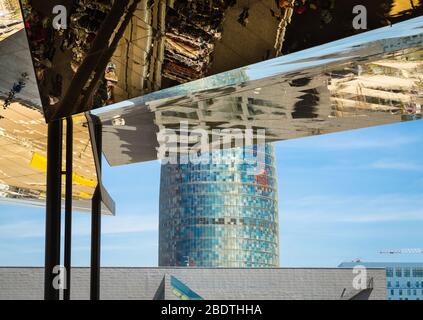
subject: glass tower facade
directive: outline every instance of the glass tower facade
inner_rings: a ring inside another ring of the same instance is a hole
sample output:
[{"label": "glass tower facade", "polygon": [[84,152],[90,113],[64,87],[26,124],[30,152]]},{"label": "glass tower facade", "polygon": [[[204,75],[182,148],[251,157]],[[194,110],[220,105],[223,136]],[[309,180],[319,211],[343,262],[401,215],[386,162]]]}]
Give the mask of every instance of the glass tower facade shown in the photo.
[{"label": "glass tower facade", "polygon": [[382,262],[344,262],[338,267],[345,268],[352,268],[358,266],[362,266],[368,268],[384,268],[386,272],[386,298],[389,300],[423,300],[423,263],[412,263],[390,262],[386,263]]},{"label": "glass tower facade", "polygon": [[[231,267],[279,267],[277,184],[274,151],[272,144],[267,144],[260,148],[255,146],[211,152],[211,160],[206,163],[170,164],[162,165],[161,178],[159,248],[159,266]],[[222,161],[216,161],[217,153]],[[255,163],[248,160],[255,158]]]}]

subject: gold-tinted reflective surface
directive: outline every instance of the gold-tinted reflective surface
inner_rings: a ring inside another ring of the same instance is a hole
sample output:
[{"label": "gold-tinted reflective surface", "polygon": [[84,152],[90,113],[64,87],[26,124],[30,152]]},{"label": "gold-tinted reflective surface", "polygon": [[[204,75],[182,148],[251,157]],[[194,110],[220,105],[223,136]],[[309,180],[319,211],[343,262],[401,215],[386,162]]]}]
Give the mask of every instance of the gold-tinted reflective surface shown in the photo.
[{"label": "gold-tinted reflective surface", "polygon": [[[47,126],[42,111],[40,99],[25,31],[23,28],[1,39],[0,44],[0,141],[0,201],[19,203],[44,206],[46,194],[47,142]],[[79,210],[85,210],[90,209],[92,196],[97,185],[97,176],[95,168],[91,143],[85,115],[77,115],[73,117],[74,127],[74,158],[73,191],[74,209]],[[64,137],[64,151],[66,146]]]},{"label": "gold-tinted reflective surface", "polygon": [[[5,110],[1,110],[0,131],[0,147],[2,151],[0,155],[0,198],[14,202],[26,202],[43,206],[46,195],[47,139],[47,126],[42,114],[39,110],[32,108],[21,103],[13,103]],[[74,154],[73,197],[76,209],[89,209],[93,193],[97,183],[90,140],[86,126],[85,116],[74,116]],[[4,99],[0,99],[1,104]]]},{"label": "gold-tinted reflective surface", "polygon": [[12,35],[20,30],[21,30],[25,27],[22,22],[20,9],[19,0],[0,0],[0,41],[1,41]]},{"label": "gold-tinted reflective surface", "polygon": [[[44,113],[47,121],[121,102],[145,94],[219,73],[350,36],[365,31],[352,27],[353,9],[357,4],[367,7],[368,31],[421,15],[423,11],[423,3],[419,0],[406,1],[394,0],[351,0],[303,1],[289,0],[282,1],[268,0],[253,1],[243,0],[204,0],[200,1],[180,0],[21,0],[25,19],[25,23],[39,86]],[[67,17],[68,24],[60,30],[52,26],[59,13],[52,12],[58,4],[67,11],[59,11]]]},{"label": "gold-tinted reflective surface", "polygon": [[300,52],[224,73],[145,96],[95,111],[104,123],[104,150],[109,163],[117,165],[156,159],[159,145],[157,135],[159,131],[172,129],[180,133],[181,122],[186,122],[190,130],[203,129],[212,135],[214,129],[265,129],[267,142],[276,141],[411,120],[422,119],[423,89],[423,16],[408,21]]}]

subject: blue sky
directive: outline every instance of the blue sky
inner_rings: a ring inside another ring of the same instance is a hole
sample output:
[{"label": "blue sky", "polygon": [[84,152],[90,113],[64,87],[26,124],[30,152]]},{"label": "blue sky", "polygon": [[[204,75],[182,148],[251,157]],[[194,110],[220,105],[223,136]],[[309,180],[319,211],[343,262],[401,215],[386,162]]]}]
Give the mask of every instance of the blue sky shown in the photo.
[{"label": "blue sky", "polygon": [[[378,253],[381,249],[410,248],[423,248],[423,121],[412,122],[281,142],[276,144],[278,174],[279,178],[280,256],[281,266],[335,267],[341,262],[360,258],[366,261],[394,261],[423,262],[423,254],[387,256]],[[158,249],[158,211],[160,164],[155,162],[104,169],[105,184],[117,203],[117,217],[103,217],[102,264],[106,266],[156,266]],[[42,266],[44,261],[44,209],[0,205],[0,266]],[[89,264],[90,250],[90,218],[88,214],[75,213],[74,218],[73,265],[84,266]]]}]

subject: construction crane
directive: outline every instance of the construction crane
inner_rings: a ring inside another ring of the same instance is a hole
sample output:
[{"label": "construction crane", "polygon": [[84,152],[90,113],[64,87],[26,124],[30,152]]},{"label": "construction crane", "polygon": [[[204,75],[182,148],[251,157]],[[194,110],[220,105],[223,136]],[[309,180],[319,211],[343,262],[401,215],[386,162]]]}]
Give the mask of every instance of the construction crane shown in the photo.
[{"label": "construction crane", "polygon": [[388,254],[392,255],[397,254],[423,254],[423,248],[409,248],[407,249],[401,249],[387,250],[383,250],[378,253],[382,254]]}]

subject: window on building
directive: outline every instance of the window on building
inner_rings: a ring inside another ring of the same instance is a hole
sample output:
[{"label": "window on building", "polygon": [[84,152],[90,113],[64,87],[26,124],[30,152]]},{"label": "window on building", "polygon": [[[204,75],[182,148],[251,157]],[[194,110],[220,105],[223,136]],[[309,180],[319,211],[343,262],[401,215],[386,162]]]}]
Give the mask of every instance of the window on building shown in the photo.
[{"label": "window on building", "polygon": [[411,275],[410,268],[405,268],[404,271],[404,277],[410,277]]},{"label": "window on building", "polygon": [[391,291],[391,295],[394,295],[395,293],[394,289],[391,289],[390,293]]},{"label": "window on building", "polygon": [[399,288],[400,286],[400,285],[399,281],[396,281],[396,288]]},{"label": "window on building", "polygon": [[400,268],[396,268],[395,273],[396,277],[402,277],[402,269]]},{"label": "window on building", "polygon": [[393,277],[393,268],[388,267],[387,269],[386,267],[386,277]]},{"label": "window on building", "polygon": [[423,278],[423,268],[413,268],[413,277],[422,278]]},{"label": "window on building", "polygon": [[401,288],[399,291],[399,295],[402,296],[403,292]]},{"label": "window on building", "polygon": [[411,282],[409,281],[407,281],[407,287],[410,288],[411,288]]},{"label": "window on building", "polygon": [[387,287],[390,288],[392,287],[392,285],[391,281],[388,281],[387,283]]}]

